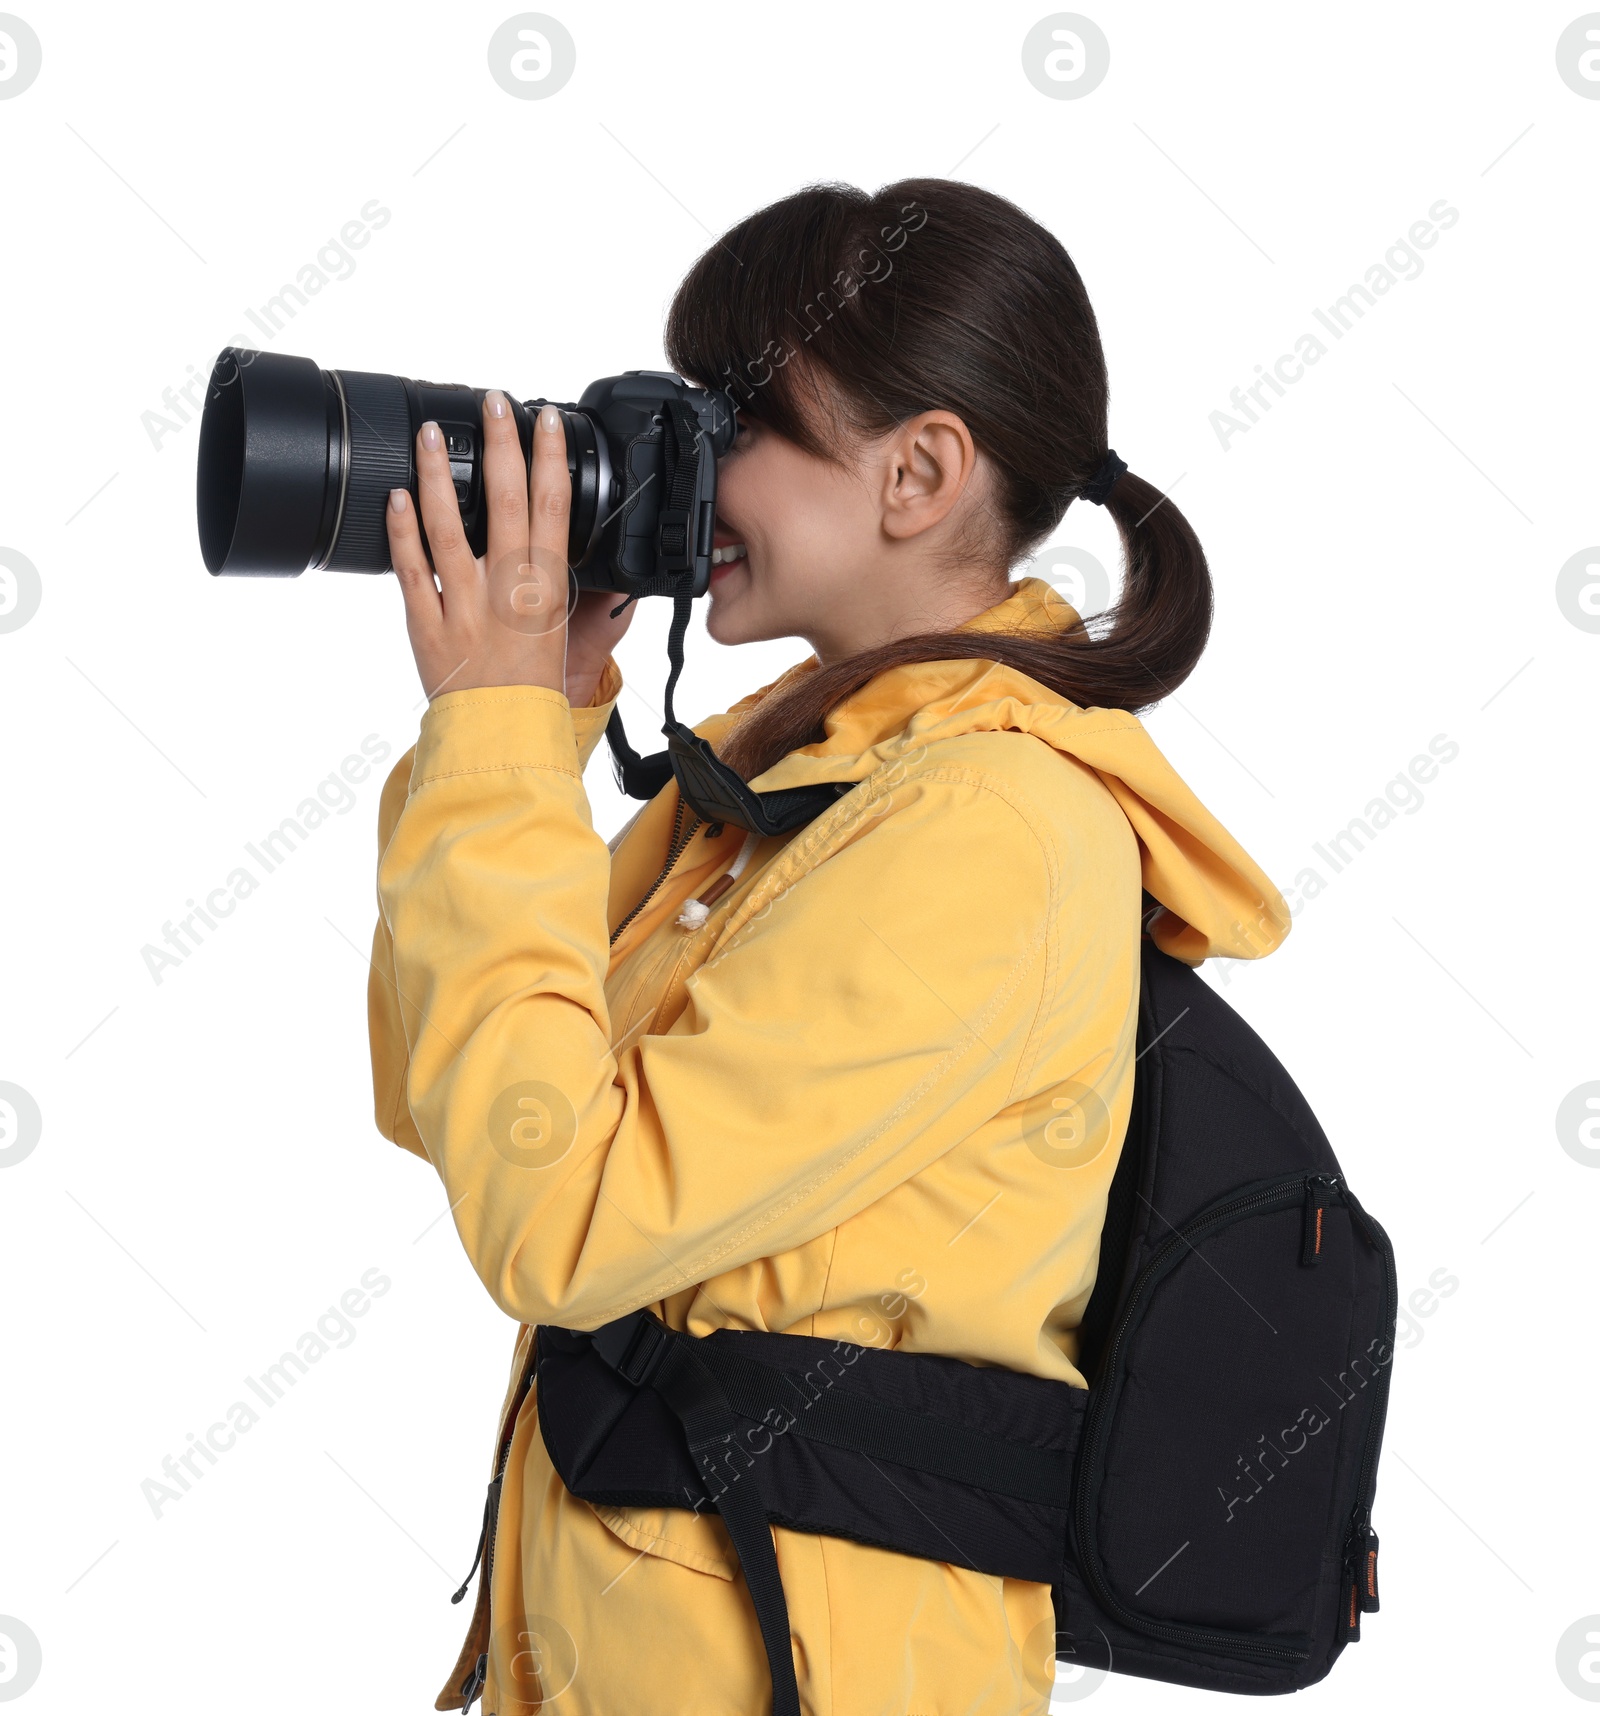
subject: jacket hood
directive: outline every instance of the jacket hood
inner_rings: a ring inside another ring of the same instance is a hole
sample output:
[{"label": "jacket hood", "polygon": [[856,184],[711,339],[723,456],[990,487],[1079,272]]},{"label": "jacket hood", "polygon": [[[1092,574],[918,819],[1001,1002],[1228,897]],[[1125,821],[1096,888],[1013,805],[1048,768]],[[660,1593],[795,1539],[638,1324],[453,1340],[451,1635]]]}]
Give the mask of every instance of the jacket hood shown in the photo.
[{"label": "jacket hood", "polygon": [[[841,780],[859,780],[924,744],[977,730],[1011,730],[1028,733],[1093,770],[1118,802],[1138,839],[1144,888],[1161,906],[1148,927],[1159,948],[1192,965],[1208,957],[1257,958],[1273,951],[1289,932],[1290,915],[1279,890],[1179,777],[1136,716],[1122,710],[1075,706],[1019,670],[981,659],[913,663],[884,671],[825,716],[823,740],[792,752],[748,784],[760,791]],[[1078,614],[1048,583],[1031,575],[1012,585],[1009,596],[956,629],[1038,634],[1062,632],[1077,623]],[[714,742],[743,711],[821,665],[813,655],[717,717],[698,724],[696,730]]]}]

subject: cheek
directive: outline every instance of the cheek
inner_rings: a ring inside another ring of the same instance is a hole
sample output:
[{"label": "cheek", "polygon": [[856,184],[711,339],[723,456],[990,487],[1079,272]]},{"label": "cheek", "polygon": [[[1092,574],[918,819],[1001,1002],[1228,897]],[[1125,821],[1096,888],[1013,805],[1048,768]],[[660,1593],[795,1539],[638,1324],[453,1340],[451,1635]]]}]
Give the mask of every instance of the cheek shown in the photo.
[{"label": "cheek", "polygon": [[810,555],[828,551],[848,531],[851,508],[855,498],[839,472],[788,447],[776,447],[761,473],[756,512],[761,526],[775,546],[787,546]]},{"label": "cheek", "polygon": [[719,510],[760,552],[767,577],[780,576],[790,558],[812,569],[841,555],[850,542],[862,500],[858,486],[851,484],[845,474],[772,437],[728,459],[719,468]]},{"label": "cheek", "polygon": [[747,536],[760,531],[768,511],[763,501],[763,489],[758,470],[752,470],[752,455],[741,452],[719,462],[717,509],[722,518]]}]

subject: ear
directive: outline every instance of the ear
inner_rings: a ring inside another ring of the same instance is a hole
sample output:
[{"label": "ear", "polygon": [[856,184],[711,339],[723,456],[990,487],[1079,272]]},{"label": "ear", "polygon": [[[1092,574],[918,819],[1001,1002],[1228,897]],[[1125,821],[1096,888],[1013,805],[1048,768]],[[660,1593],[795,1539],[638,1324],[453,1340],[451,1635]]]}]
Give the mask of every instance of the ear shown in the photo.
[{"label": "ear", "polygon": [[973,482],[977,466],[977,451],[970,432],[957,414],[935,409],[910,418],[885,444],[882,468],[882,522],[885,533],[895,540],[908,540],[943,522]]}]

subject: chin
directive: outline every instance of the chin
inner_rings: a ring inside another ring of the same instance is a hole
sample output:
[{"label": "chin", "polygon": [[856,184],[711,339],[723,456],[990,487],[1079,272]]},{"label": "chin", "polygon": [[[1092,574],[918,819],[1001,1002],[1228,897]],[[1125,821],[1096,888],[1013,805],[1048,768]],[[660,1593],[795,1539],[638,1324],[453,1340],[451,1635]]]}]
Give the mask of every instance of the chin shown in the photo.
[{"label": "chin", "polygon": [[717,643],[727,646],[752,641],[728,610],[727,604],[714,598],[705,620],[707,634]]},{"label": "chin", "polygon": [[726,590],[726,580],[711,591],[709,608],[706,619],[706,629],[709,636],[719,644],[732,645],[756,640],[759,634],[752,628],[748,617],[741,617],[739,595],[749,586],[743,585],[740,592]]}]

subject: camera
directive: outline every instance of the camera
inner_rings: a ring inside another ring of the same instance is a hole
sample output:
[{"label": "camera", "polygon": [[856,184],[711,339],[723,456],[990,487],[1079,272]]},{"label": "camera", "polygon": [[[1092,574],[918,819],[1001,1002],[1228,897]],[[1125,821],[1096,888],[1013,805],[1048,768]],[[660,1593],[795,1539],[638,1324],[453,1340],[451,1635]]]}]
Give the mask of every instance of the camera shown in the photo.
[{"label": "camera", "polygon": [[[482,453],[482,390],[370,372],[320,369],[311,359],[227,346],[213,365],[202,418],[197,469],[197,516],[203,561],[212,575],[296,576],[308,568],[377,573],[392,569],[385,516],[389,491],[405,487],[417,503],[416,434],[429,419],[441,427],[466,537],[475,556],[486,553],[488,528]],[[526,461],[531,455],[534,417],[549,402],[563,414],[571,495],[568,565],[578,589],[619,593],[621,604],[649,595],[671,596],[663,751],[643,758],[628,743],[620,709],[613,707],[605,729],[619,785],[631,797],[651,799],[675,776],[682,798],[706,822],[775,835],[802,826],[854,785],[848,780],[757,793],[674,713],[673,701],[692,604],[709,586],[716,508],[717,460],[733,444],[737,409],[726,391],[698,389],[671,372],[636,370],[592,382],[576,403],[508,399]]]},{"label": "camera", "polygon": [[[353,370],[321,369],[308,358],[228,346],[219,354],[210,377],[199,437],[197,511],[202,557],[212,575],[293,576],[310,569],[378,573],[391,569],[385,514],[388,492],[398,486],[419,499],[414,440],[424,421],[436,421],[442,432],[467,540],[477,556],[487,549],[481,389]],[[576,403],[509,399],[525,458],[531,457],[533,423],[541,406],[555,402],[563,417],[571,492],[568,561],[579,588],[630,595],[701,596],[708,587],[716,502],[716,461],[732,444],[736,423],[735,403],[725,391],[698,389],[671,372],[635,370],[594,381]]]}]

